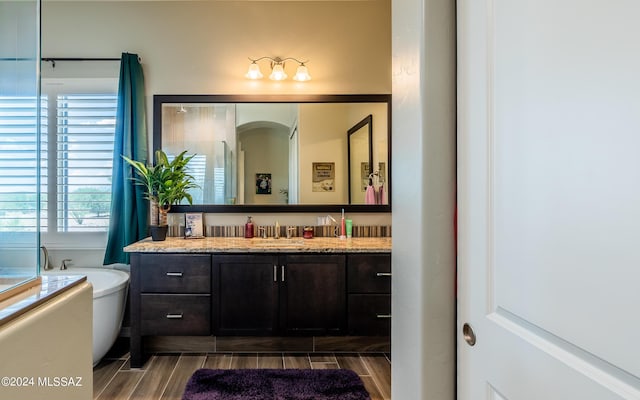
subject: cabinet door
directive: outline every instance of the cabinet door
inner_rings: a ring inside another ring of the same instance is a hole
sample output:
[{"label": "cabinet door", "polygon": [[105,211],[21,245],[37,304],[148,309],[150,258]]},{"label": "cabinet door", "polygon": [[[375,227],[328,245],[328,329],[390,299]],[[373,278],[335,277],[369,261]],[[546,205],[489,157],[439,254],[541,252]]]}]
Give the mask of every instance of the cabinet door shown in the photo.
[{"label": "cabinet door", "polygon": [[219,335],[267,335],[276,333],[278,317],[278,289],[279,281],[277,257],[268,255],[215,255],[213,259],[214,276],[220,277],[214,280],[214,287],[217,283],[219,296],[213,296],[218,300],[218,305],[213,307],[219,311],[213,315],[216,322],[216,330]]},{"label": "cabinet door", "polygon": [[348,332],[351,335],[368,336],[389,336],[391,327],[391,299],[389,294],[349,294],[348,317]]},{"label": "cabinet door", "polygon": [[141,306],[144,311],[140,323],[141,335],[167,335],[171,336],[190,335],[207,335],[211,334],[210,313],[210,305],[211,297],[207,295],[192,295],[184,294],[180,295],[164,294],[141,294]]},{"label": "cabinet door", "polygon": [[282,282],[281,291],[281,321],[282,327],[287,334],[336,334],[344,332],[346,323],[346,283],[345,255],[287,255],[281,257],[281,278]]},{"label": "cabinet door", "polygon": [[387,294],[391,292],[391,258],[390,254],[351,254],[347,256],[348,272],[348,289],[349,293],[382,293]]},{"label": "cabinet door", "polygon": [[144,293],[165,293],[210,294],[211,268],[211,256],[207,254],[141,254],[138,265],[140,269],[140,290]]}]

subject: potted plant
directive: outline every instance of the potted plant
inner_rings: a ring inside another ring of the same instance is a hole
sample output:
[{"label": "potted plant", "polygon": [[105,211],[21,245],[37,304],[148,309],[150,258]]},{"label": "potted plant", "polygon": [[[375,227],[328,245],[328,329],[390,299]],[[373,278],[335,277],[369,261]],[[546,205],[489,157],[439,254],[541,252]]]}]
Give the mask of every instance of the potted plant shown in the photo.
[{"label": "potted plant", "polygon": [[145,187],[145,196],[150,202],[151,215],[150,228],[153,240],[165,240],[168,228],[167,215],[172,205],[177,204],[186,199],[192,205],[192,195],[187,191],[198,186],[194,183],[194,178],[186,172],[186,166],[195,155],[185,156],[185,150],[169,162],[167,155],[161,150],[156,150],[155,155],[156,161],[154,166],[148,166],[141,162],[130,159],[126,156],[122,156],[125,161],[133,167],[137,177],[131,178],[138,184]]}]

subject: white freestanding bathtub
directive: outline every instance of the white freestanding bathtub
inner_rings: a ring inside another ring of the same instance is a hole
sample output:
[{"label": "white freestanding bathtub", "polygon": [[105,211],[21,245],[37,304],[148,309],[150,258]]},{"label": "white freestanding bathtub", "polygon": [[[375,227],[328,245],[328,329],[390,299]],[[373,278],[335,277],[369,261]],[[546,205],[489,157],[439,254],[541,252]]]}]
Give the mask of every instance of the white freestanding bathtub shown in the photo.
[{"label": "white freestanding bathtub", "polygon": [[52,274],[65,275],[87,275],[87,281],[93,285],[93,365],[95,366],[104,356],[114,343],[120,330],[124,314],[129,278],[129,273],[120,270],[104,268],[81,268],[71,267],[66,270],[54,270],[42,271],[44,275]]}]

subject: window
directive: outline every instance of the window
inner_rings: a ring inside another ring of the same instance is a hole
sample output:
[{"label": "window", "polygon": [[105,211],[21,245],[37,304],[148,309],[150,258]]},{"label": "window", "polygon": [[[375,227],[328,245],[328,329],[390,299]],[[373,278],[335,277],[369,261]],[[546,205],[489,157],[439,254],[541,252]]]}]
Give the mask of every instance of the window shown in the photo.
[{"label": "window", "polygon": [[56,99],[56,197],[57,202],[55,227],[57,232],[90,231],[107,231],[109,222],[113,153],[117,99],[117,95],[58,95]]},{"label": "window", "polygon": [[[35,95],[28,97],[0,97],[0,232],[35,232],[37,228],[37,170],[38,164],[36,136],[36,124],[37,118],[36,111],[37,103]],[[44,135],[41,146],[42,173],[42,187],[46,190],[47,141]],[[47,126],[47,100],[43,97],[41,123],[44,130]],[[46,192],[42,192],[43,215],[46,215]],[[46,230],[46,220],[42,220],[44,226]]]},{"label": "window", "polygon": [[[116,94],[66,94],[49,94],[42,102],[41,115],[41,176],[40,181],[42,206],[40,223],[42,232],[106,232],[109,224],[111,178],[117,99]],[[35,98],[0,97],[0,231],[35,231],[37,227],[36,210],[36,167],[37,163],[35,134],[36,130]]]}]

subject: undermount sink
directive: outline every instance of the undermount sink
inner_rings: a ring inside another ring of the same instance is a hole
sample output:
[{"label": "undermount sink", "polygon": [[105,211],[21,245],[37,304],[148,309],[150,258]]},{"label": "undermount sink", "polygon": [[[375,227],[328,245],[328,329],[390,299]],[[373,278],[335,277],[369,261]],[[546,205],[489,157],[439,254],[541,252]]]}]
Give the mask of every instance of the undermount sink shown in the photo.
[{"label": "undermount sink", "polygon": [[267,239],[260,239],[253,241],[253,245],[257,246],[270,247],[299,247],[304,246],[304,240],[299,238],[293,239],[276,239],[271,238]]}]

